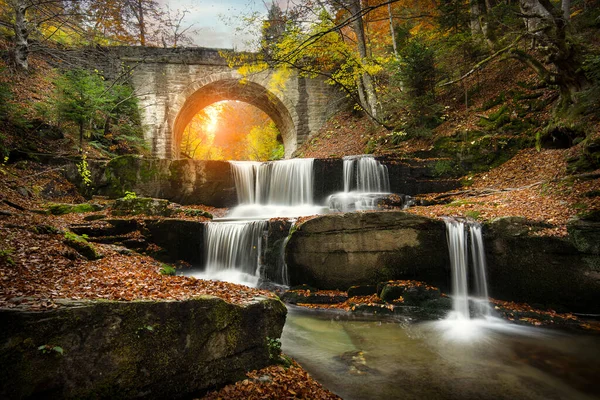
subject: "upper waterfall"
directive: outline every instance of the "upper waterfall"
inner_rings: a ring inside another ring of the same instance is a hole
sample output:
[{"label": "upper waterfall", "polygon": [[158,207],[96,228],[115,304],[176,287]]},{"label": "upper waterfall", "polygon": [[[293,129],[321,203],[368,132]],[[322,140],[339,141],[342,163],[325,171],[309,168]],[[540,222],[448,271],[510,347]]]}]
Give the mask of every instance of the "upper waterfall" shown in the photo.
[{"label": "upper waterfall", "polygon": [[299,216],[325,213],[325,209],[314,204],[314,173],[313,168],[314,158],[301,158],[271,162],[230,161],[239,203],[240,204],[229,212],[228,218],[258,218],[281,217],[295,217]]}]

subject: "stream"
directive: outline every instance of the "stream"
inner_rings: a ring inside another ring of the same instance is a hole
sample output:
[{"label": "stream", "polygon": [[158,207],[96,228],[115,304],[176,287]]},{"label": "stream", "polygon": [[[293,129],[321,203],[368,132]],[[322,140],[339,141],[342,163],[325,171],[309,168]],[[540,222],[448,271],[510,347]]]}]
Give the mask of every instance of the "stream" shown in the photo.
[{"label": "stream", "polygon": [[338,312],[306,309],[288,306],[288,315],[281,340],[283,352],[297,360],[310,374],[327,388],[345,400],[408,399],[595,399],[600,398],[600,390],[597,381],[600,376],[600,338],[514,325],[497,319],[473,320],[468,327],[454,325],[449,320],[418,323],[389,319],[349,316]]}]

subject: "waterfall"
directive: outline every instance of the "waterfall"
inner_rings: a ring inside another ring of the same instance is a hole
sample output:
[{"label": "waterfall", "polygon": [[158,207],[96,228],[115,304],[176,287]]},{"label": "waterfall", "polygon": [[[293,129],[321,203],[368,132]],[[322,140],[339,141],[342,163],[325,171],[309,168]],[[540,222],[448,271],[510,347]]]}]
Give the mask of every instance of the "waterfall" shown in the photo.
[{"label": "waterfall", "polygon": [[487,287],[486,264],[485,253],[482,234],[481,225],[476,223],[471,223],[469,226],[469,231],[471,243],[471,251],[474,275],[474,292],[478,297],[475,304],[477,309],[476,311],[478,315],[486,316],[490,315],[489,299]]},{"label": "waterfall", "polygon": [[273,162],[230,162],[234,178],[239,204],[284,205],[289,206],[313,204],[313,165],[314,159],[292,159]]},{"label": "waterfall", "polygon": [[262,254],[262,245],[264,232],[267,227],[267,221],[260,220],[256,221],[234,222],[210,222],[205,225],[205,270],[203,275],[212,279],[221,279],[256,286],[260,277],[260,258]]},{"label": "waterfall", "polygon": [[371,156],[353,156],[351,157],[344,157],[343,161],[344,183],[344,192],[349,194],[354,188],[357,193],[388,193],[390,189],[389,177],[387,167]]},{"label": "waterfall", "polygon": [[[485,268],[485,256],[480,224],[470,222],[466,222],[468,230],[465,229],[465,221],[449,218],[445,219],[447,229],[447,237],[452,275],[453,299],[453,308],[454,316],[459,319],[471,319],[471,314],[468,301],[474,302],[473,312],[475,317],[484,317],[489,316],[489,304]],[[474,286],[471,297],[469,297],[468,279],[469,259],[468,254],[470,249],[471,255],[471,269],[473,273],[473,280]]]},{"label": "waterfall", "polygon": [[237,193],[238,204],[253,204],[256,202],[255,175],[256,175],[255,170],[262,164],[258,162],[240,162],[230,161],[231,168]]},{"label": "waterfall", "polygon": [[388,171],[387,167],[371,156],[352,156],[343,158],[343,170],[344,192],[334,194],[328,197],[328,205],[330,210],[340,211],[344,212],[358,210],[372,210],[377,209],[377,202],[383,197],[389,193],[390,187]]}]

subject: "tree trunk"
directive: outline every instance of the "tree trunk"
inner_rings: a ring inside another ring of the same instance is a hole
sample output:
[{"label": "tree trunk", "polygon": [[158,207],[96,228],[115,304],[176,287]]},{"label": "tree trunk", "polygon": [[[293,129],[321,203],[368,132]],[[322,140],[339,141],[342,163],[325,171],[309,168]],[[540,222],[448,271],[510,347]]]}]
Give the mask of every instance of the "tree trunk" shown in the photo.
[{"label": "tree trunk", "polygon": [[480,23],[480,19],[482,15],[483,11],[481,8],[481,4],[479,0],[469,0],[470,12],[470,28],[472,36],[483,35],[483,31]]},{"label": "tree trunk", "polygon": [[84,123],[82,120],[79,124],[79,152],[82,152],[83,150],[84,129]]},{"label": "tree trunk", "polygon": [[15,15],[15,22],[14,27],[15,37],[14,60],[17,67],[22,70],[28,70],[28,64],[29,46],[28,42],[29,30],[26,17],[27,5],[25,0],[18,0],[14,3]]},{"label": "tree trunk", "polygon": [[[368,56],[364,27],[362,16],[360,16],[361,8],[360,0],[351,0],[349,6],[349,11],[354,19],[352,22],[352,28],[355,33],[357,40],[357,45],[361,62],[367,62]],[[377,118],[377,98],[374,83],[372,77],[365,71],[361,76],[361,80],[364,90],[364,99],[365,103],[360,105],[375,119]]]},{"label": "tree trunk", "polygon": [[394,26],[392,12],[391,3],[388,3],[388,11],[390,27],[390,32],[392,40],[393,50],[395,57],[398,57],[397,43]]},{"label": "tree trunk", "polygon": [[144,4],[144,0],[134,0],[130,3],[129,3],[133,13],[137,21],[138,28],[139,34],[139,41],[141,46],[146,46],[146,34],[145,19]]},{"label": "tree trunk", "polygon": [[[520,7],[523,14],[528,32],[533,36],[538,50],[544,57],[544,62],[554,65],[554,71],[544,73],[541,77],[548,83],[557,85],[561,96],[557,112],[563,112],[576,102],[576,93],[586,88],[589,83],[581,67],[582,63],[582,53],[578,45],[571,40],[568,34],[569,23],[564,13],[570,13],[570,8],[567,0],[561,4],[561,9],[557,9],[549,0],[520,0]],[[542,63],[537,60],[533,63],[539,67]],[[527,55],[531,60],[534,56]]]},{"label": "tree trunk", "polygon": [[561,8],[563,13],[563,18],[568,21],[570,20],[570,16],[571,0],[562,0],[561,4]]}]

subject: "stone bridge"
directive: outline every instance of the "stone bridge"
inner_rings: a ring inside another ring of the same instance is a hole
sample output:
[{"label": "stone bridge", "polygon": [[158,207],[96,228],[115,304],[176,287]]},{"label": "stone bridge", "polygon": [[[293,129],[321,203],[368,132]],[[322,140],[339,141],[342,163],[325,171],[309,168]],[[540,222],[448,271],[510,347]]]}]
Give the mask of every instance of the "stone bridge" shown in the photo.
[{"label": "stone bridge", "polygon": [[112,65],[107,67],[114,75],[123,64],[131,69],[133,85],[139,96],[145,139],[150,144],[154,155],[160,158],[174,159],[179,158],[179,148],[183,132],[189,121],[203,108],[213,103],[224,100],[235,100],[248,103],[262,110],[273,120],[282,136],[286,158],[291,157],[296,148],[320,129],[327,119],[346,105],[345,96],[339,89],[325,83],[324,78],[305,78],[291,72],[282,82],[281,76],[273,80],[276,70],[269,70],[248,76],[243,79],[236,69],[230,67],[217,49],[201,48],[179,48],[175,49],[128,47],[110,48]]}]

